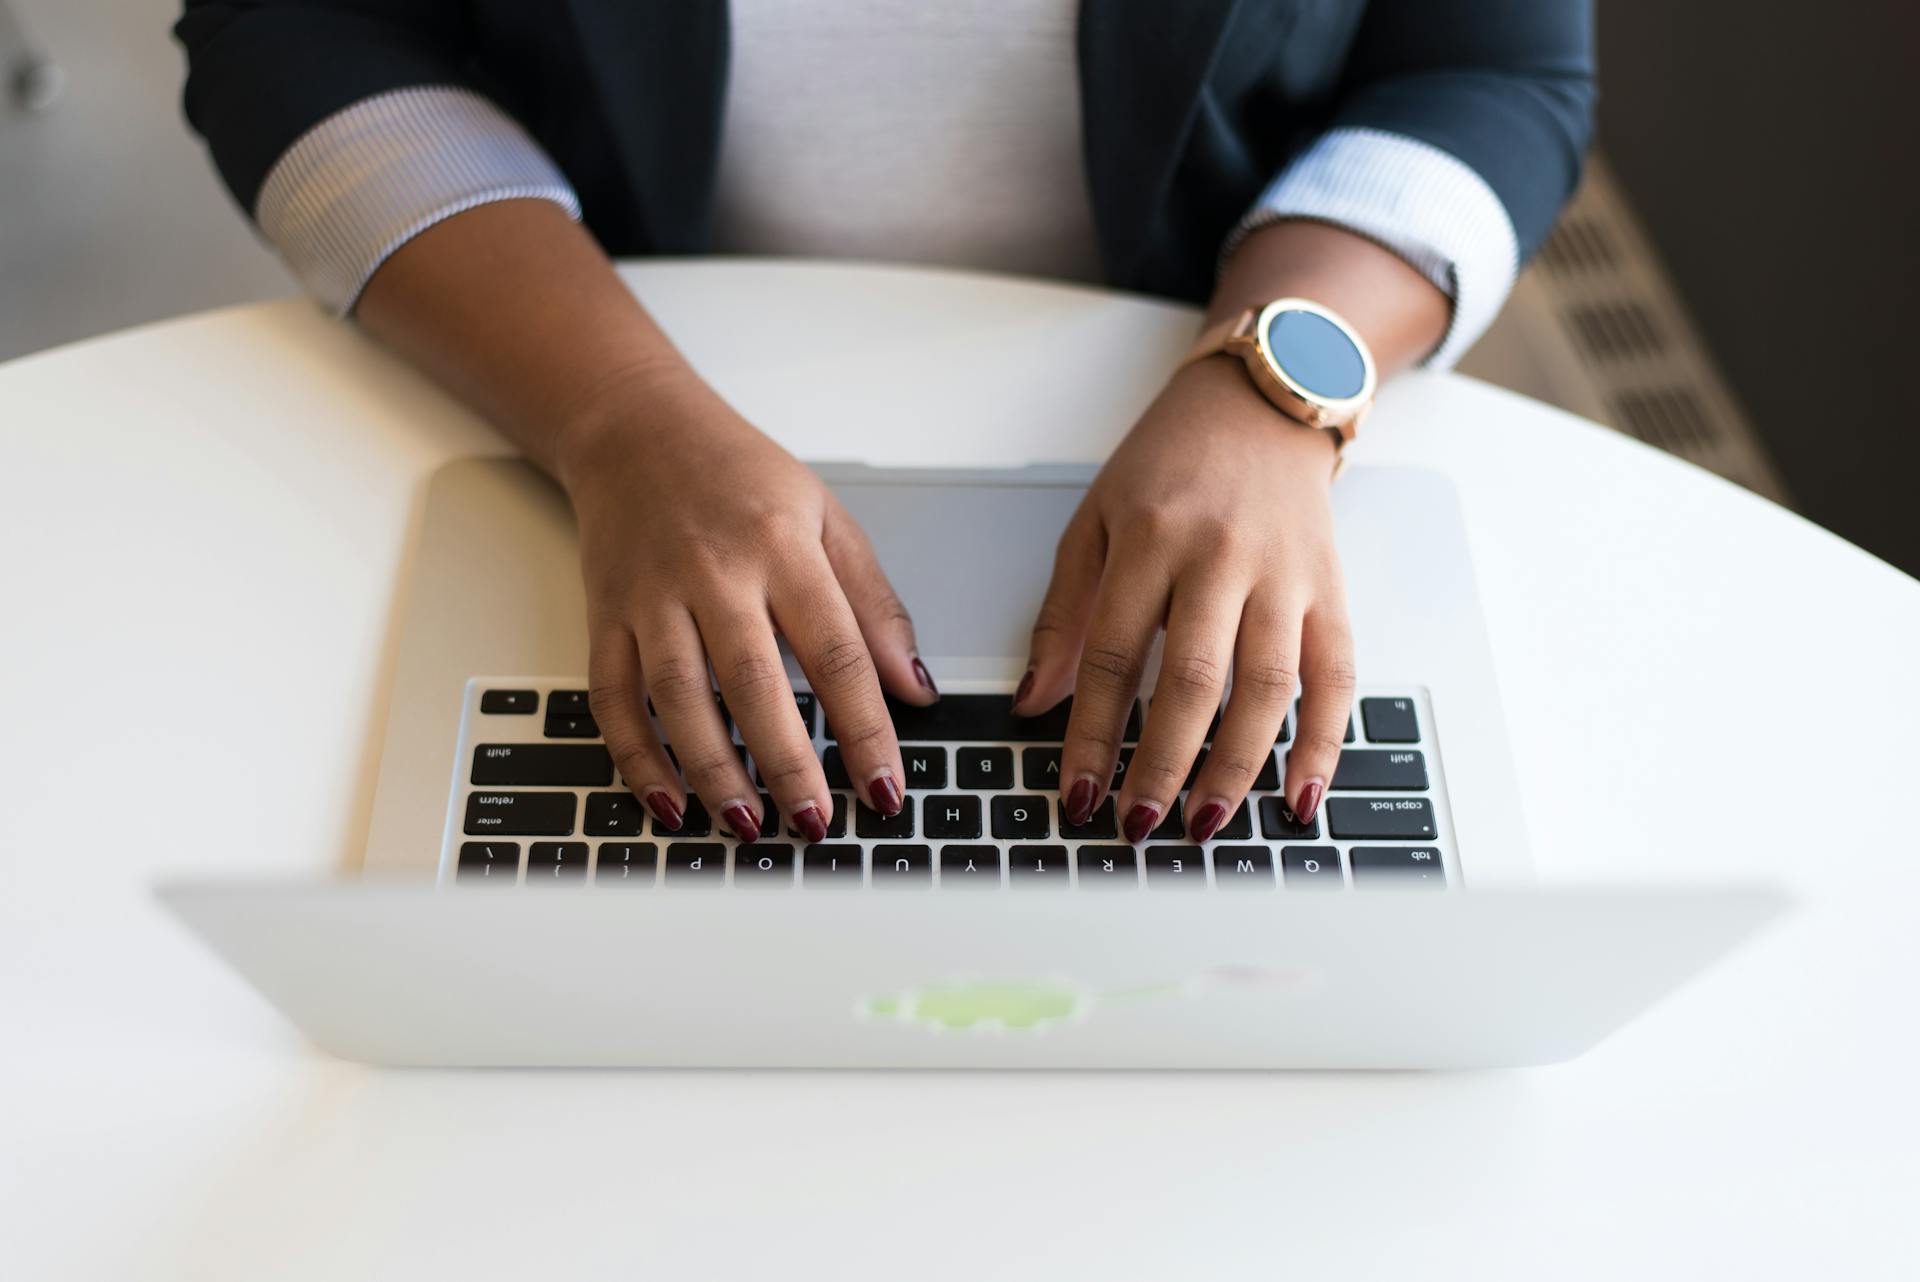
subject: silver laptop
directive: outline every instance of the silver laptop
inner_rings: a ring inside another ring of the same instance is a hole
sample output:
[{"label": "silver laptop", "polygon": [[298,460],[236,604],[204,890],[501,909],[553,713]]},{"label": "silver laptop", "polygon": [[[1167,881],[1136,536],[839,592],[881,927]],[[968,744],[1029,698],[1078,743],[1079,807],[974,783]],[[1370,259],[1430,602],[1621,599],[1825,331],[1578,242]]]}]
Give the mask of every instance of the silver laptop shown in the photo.
[{"label": "silver laptop", "polygon": [[1767,891],[1548,893],[1532,888],[1528,850],[1465,538],[1450,485],[1421,470],[1352,468],[1334,491],[1361,677],[1341,762],[1319,816],[1301,825],[1279,795],[1293,716],[1245,806],[1205,845],[1187,840],[1181,806],[1138,848],[1119,840],[1109,802],[1087,825],[1067,823],[1055,787],[1065,713],[1019,719],[1007,711],[1058,536],[1092,476],[1086,467],[955,473],[818,468],[869,534],[912,615],[944,696],[932,709],[895,708],[910,804],[886,818],[854,801],[823,714],[794,666],[795,696],[838,799],[827,840],[807,845],[773,811],[760,842],[735,843],[694,803],[679,831],[659,830],[617,777],[586,706],[584,608],[571,514],[552,484],[516,460],[465,460],[433,478],[410,588],[363,880],[334,886],[168,884],[163,898],[324,1048],[368,1062],[401,1064],[1130,1067],[1459,1067],[1541,1062],[1576,1054],[1758,926],[1780,906]]}]

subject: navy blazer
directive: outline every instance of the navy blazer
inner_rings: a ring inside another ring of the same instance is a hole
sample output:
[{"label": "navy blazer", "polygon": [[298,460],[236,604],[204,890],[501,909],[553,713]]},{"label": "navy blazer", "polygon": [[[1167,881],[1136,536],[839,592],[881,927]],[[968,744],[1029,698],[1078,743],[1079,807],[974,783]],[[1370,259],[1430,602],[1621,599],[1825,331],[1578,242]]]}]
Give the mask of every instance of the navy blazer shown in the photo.
[{"label": "navy blazer", "polygon": [[[1590,135],[1594,92],[1590,0],[1081,0],[1078,46],[1086,173],[1105,275],[1112,285],[1198,301],[1209,293],[1223,239],[1290,158],[1330,127],[1369,127],[1412,137],[1447,151],[1483,176],[1511,217],[1523,255],[1537,248],[1575,184]],[[579,194],[585,222],[610,255],[701,253],[708,245],[728,60],[729,15],[725,0],[189,0],[175,30],[190,59],[184,106],[237,200],[251,212],[267,172],[301,133],[364,97],[413,85],[455,85],[482,92],[517,118],[550,154]]]}]

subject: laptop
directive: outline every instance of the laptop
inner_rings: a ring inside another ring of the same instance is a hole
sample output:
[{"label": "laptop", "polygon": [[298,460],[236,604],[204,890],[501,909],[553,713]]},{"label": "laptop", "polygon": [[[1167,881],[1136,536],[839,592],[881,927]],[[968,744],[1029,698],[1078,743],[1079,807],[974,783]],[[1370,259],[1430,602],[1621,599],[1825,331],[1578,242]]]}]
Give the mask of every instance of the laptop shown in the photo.
[{"label": "laptop", "polygon": [[[837,802],[826,841],[805,843],[766,798],[762,839],[737,843],[692,798],[681,830],[660,829],[618,779],[586,704],[584,609],[572,518],[560,491],[523,461],[484,458],[447,464],[432,480],[403,616],[400,651],[362,877],[340,885],[168,882],[161,898],[324,1049],[369,1063],[419,1065],[1191,1068],[1475,1067],[1547,1062],[1577,1054],[1750,934],[1782,907],[1767,889],[1552,891],[1536,888],[1458,501],[1444,477],[1414,469],[1352,467],[1333,492],[1361,674],[1340,763],[1319,816],[1300,824],[1278,791],[1296,718],[1290,715],[1244,807],[1205,844],[1189,841],[1180,804],[1138,848],[1119,840],[1110,801],[1084,826],[1066,821],[1056,783],[1066,710],[1020,719],[1008,711],[1057,538],[1093,476],[1086,466],[959,472],[819,465],[821,476],[864,527],[909,610],[944,697],[927,710],[895,705],[909,804],[888,818],[854,800],[827,721],[790,657],[797,712],[810,730]],[[1128,734],[1152,704],[1148,681]]]}]

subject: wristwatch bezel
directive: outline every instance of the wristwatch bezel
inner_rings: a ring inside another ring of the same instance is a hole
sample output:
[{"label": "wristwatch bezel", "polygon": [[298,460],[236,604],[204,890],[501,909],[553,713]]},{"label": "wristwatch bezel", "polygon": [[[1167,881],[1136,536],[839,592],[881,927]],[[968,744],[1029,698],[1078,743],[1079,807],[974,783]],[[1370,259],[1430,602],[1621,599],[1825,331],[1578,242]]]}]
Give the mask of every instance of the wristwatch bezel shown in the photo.
[{"label": "wristwatch bezel", "polygon": [[[1258,311],[1248,333],[1245,328],[1230,337],[1226,346],[1240,355],[1267,397],[1290,416],[1313,427],[1337,431],[1343,442],[1353,440],[1359,421],[1376,395],[1377,369],[1367,344],[1346,320],[1331,309],[1305,298],[1285,297],[1271,301]],[[1334,325],[1359,353],[1364,368],[1361,389],[1352,397],[1330,398],[1311,391],[1288,374],[1268,344],[1268,334],[1274,317],[1289,310],[1314,314]]]}]

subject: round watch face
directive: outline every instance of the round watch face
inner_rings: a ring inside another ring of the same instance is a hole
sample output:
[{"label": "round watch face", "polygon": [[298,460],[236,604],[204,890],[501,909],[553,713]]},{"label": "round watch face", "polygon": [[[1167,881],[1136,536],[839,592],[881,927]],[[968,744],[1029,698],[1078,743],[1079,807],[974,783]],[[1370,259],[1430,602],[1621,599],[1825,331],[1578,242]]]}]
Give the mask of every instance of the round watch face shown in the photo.
[{"label": "round watch face", "polygon": [[1325,317],[1309,311],[1288,309],[1277,312],[1270,320],[1266,336],[1268,349],[1277,365],[1295,383],[1314,396],[1328,400],[1344,400],[1360,395],[1366,383],[1366,363],[1360,349],[1342,328]]}]

